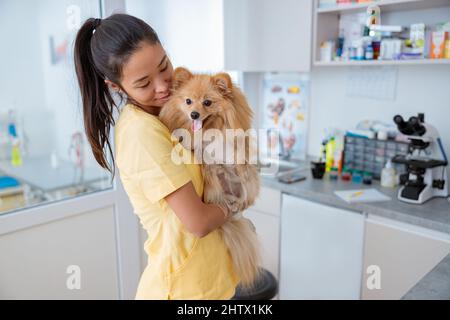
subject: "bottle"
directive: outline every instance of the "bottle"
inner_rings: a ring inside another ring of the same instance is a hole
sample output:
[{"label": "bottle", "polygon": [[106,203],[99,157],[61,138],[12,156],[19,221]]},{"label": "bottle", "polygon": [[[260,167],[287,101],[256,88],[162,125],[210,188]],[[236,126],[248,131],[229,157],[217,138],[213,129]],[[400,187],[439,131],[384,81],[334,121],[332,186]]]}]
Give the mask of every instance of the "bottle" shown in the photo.
[{"label": "bottle", "polygon": [[20,141],[17,134],[16,120],[15,115],[13,110],[9,110],[9,115],[8,132],[11,142],[11,164],[15,167],[21,166],[22,164],[22,159],[20,147]]},{"label": "bottle", "polygon": [[326,150],[327,140],[323,140],[322,142],[321,151],[321,156],[319,162],[321,162],[325,163],[326,161]]},{"label": "bottle", "polygon": [[369,44],[366,49],[365,55],[365,59],[368,60],[373,60],[374,58],[374,52],[373,48],[371,44]]},{"label": "bottle", "polygon": [[381,176],[381,186],[386,187],[392,188],[396,186],[397,184],[397,178],[395,170],[392,166],[392,163],[390,159],[389,159],[386,164],[382,171]]},{"label": "bottle", "polygon": [[336,146],[335,145],[335,138],[333,137],[331,137],[326,146],[326,172],[329,172],[333,166],[334,162],[334,151]]},{"label": "bottle", "polygon": [[11,153],[11,164],[15,167],[21,166],[22,164],[22,158],[20,150],[20,145],[18,139],[14,139],[12,146]]},{"label": "bottle", "polygon": [[344,139],[344,134],[337,133],[334,138],[335,144],[334,148],[333,161],[333,167],[336,168],[339,174],[342,172],[343,162]]}]

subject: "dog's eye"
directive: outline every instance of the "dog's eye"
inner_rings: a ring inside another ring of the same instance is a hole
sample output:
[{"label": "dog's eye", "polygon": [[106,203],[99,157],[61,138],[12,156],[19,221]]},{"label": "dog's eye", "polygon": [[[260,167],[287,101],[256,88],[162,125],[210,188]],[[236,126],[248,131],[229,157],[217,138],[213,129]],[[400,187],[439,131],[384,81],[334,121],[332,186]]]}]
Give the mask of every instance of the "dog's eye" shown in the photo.
[{"label": "dog's eye", "polygon": [[192,100],[188,98],[187,100],[186,98],[186,103],[187,105],[191,105],[192,104]]},{"label": "dog's eye", "polygon": [[203,103],[203,105],[207,107],[211,106],[212,102],[211,100],[204,100]]}]

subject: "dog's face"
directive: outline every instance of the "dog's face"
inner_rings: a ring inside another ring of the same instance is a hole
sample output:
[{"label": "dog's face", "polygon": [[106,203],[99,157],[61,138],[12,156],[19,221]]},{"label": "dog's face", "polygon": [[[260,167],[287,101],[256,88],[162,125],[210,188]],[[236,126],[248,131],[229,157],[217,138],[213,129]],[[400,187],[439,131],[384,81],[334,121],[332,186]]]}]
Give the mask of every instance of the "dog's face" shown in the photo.
[{"label": "dog's face", "polygon": [[226,116],[233,109],[232,96],[232,81],[229,75],[225,73],[220,73],[212,76],[208,75],[194,75],[185,68],[177,68],[174,72],[173,80],[172,97],[165,107],[172,108],[176,108],[182,113],[185,120],[183,127],[191,130],[195,132],[201,129],[217,128],[220,129],[219,125],[225,123]]}]

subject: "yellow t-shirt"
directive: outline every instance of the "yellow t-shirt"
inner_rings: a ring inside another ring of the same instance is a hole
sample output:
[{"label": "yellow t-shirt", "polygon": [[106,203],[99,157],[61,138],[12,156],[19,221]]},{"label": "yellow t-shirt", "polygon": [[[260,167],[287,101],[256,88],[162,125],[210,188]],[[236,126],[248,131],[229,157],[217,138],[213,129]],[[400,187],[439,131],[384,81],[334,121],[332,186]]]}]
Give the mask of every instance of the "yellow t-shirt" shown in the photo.
[{"label": "yellow t-shirt", "polygon": [[192,182],[198,195],[203,197],[203,179],[199,164],[175,164],[171,158],[172,147],[179,143],[172,139],[169,131],[156,116],[147,113],[128,103],[122,110],[115,128],[115,157],[121,180],[135,212],[148,235],[144,248],[148,256],[148,264],[140,279],[136,299],[230,299],[234,294],[239,280],[234,272],[230,255],[218,231],[214,231],[200,239],[187,231],[182,223],[168,205],[164,198],[190,181]]}]

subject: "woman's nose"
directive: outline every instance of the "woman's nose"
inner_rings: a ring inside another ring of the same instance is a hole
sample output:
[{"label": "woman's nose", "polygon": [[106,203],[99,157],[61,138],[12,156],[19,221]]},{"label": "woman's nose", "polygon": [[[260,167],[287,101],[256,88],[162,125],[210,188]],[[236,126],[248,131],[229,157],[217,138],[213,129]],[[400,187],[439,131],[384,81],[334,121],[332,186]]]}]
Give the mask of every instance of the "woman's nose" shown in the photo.
[{"label": "woman's nose", "polygon": [[170,83],[169,83],[163,79],[159,79],[161,80],[157,80],[155,84],[155,92],[158,93],[164,93],[168,92],[168,91],[170,87]]}]

